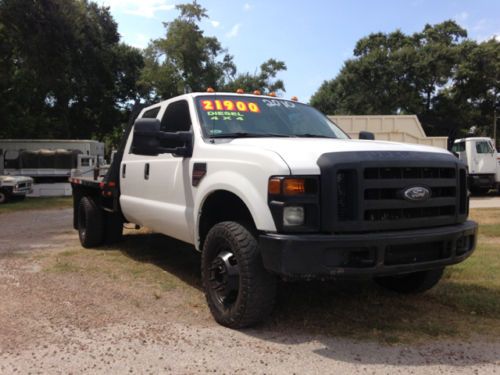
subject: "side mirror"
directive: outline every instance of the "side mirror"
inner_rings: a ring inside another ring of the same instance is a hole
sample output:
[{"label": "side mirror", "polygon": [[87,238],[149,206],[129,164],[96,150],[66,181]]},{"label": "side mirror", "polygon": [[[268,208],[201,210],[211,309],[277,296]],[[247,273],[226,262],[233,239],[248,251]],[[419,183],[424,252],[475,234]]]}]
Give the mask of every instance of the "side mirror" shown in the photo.
[{"label": "side mirror", "polygon": [[375,136],[374,133],[366,131],[360,131],[359,135],[359,139],[370,140],[375,140]]},{"label": "side mirror", "polygon": [[[176,156],[188,157],[192,155],[192,146],[193,142],[191,132],[176,132],[174,133],[164,132],[160,130],[160,121],[157,119],[144,118],[136,120],[134,127],[134,132],[132,141],[131,152],[135,154],[144,155],[157,155],[161,153],[171,153]],[[177,147],[163,147],[162,143],[167,143],[169,146],[174,145]]]},{"label": "side mirror", "polygon": [[142,155],[158,155],[160,144],[159,140],[160,128],[160,123],[159,119],[143,118],[135,121],[134,130],[131,148],[131,153]]}]

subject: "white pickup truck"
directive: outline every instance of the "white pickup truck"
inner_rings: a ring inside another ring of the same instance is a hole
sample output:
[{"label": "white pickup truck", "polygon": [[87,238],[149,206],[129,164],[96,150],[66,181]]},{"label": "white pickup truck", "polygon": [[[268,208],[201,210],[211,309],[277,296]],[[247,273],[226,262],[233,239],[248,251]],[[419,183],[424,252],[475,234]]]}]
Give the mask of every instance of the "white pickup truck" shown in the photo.
[{"label": "white pickup truck", "polygon": [[208,304],[215,319],[223,325],[234,328],[244,327],[264,319],[273,307],[277,279],[361,277],[374,278],[380,285],[402,293],[422,292],[434,286],[441,278],[444,267],[464,260],[474,251],[477,235],[477,223],[468,220],[468,202],[465,165],[445,150],[424,146],[375,141],[372,134],[363,132],[360,140],[352,140],[316,109],[301,103],[267,96],[225,93],[191,93],[168,100],[144,109],[126,131],[123,141],[106,176],[102,179],[72,177],[74,204],[74,226],[84,247],[93,247],[121,239],[123,222],[141,225],[191,244],[201,253],[201,277]]},{"label": "white pickup truck", "polygon": [[0,204],[6,203],[11,199],[15,198],[24,199],[26,195],[32,192],[33,181],[32,177],[4,175],[0,175]]}]

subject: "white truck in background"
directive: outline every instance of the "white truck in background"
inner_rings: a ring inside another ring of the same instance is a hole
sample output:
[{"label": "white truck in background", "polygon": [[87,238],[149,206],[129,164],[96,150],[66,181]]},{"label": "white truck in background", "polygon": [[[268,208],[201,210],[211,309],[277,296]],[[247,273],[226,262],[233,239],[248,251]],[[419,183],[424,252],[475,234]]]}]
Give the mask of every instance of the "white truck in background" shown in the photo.
[{"label": "white truck in background", "polygon": [[33,183],[33,179],[29,177],[21,176],[10,176],[6,175],[4,176],[0,176],[0,204],[5,203],[12,199],[18,198],[19,199],[24,199],[26,195],[32,192]]},{"label": "white truck in background", "polygon": [[469,137],[455,140],[452,150],[458,157],[462,161],[466,164],[468,169],[469,187],[472,194],[485,194],[492,190],[498,190],[500,187],[500,157],[495,147],[492,139],[487,137]]},{"label": "white truck in background", "polygon": [[359,141],[351,139],[324,115],[306,104],[268,96],[224,93],[189,93],[142,109],[136,121],[132,118],[107,174],[102,177],[71,176],[74,212],[73,223],[83,247],[93,247],[120,240],[125,222],[140,225],[191,244],[201,253],[201,279],[208,305],[216,321],[231,328],[245,327],[264,319],[272,310],[278,279],[372,278],[383,287],[402,293],[418,293],[432,288],[441,278],[445,267],[465,260],[474,250],[477,237],[477,223],[468,220],[468,201],[466,166],[447,150],[427,146],[375,141],[372,134],[361,132]]}]

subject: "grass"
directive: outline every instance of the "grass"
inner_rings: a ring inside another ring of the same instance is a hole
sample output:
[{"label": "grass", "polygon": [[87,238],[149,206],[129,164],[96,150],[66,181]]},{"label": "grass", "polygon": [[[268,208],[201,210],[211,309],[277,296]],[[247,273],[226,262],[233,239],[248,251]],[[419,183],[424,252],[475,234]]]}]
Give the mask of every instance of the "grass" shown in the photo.
[{"label": "grass", "polygon": [[45,198],[27,198],[23,200],[17,200],[8,202],[0,205],[0,215],[2,214],[14,212],[24,210],[36,210],[53,209],[68,208],[72,207],[72,197],[47,197]]},{"label": "grass", "polygon": [[[438,339],[463,340],[479,335],[496,341],[500,335],[500,209],[471,209],[471,218],[480,222],[480,234],[477,248],[474,254],[463,263],[447,268],[443,279],[435,288],[421,295],[400,295],[383,290],[370,281],[352,281],[283,283],[279,284],[276,308],[270,318],[262,325],[257,327],[257,332],[280,331],[302,334],[326,335],[367,340],[390,344],[424,342]],[[179,242],[156,234],[138,233],[127,235],[125,241],[115,247],[93,250],[71,248],[52,256],[45,271],[74,275],[103,275],[113,282],[127,283],[144,289],[155,300],[168,301],[169,292],[175,291],[183,301],[179,308],[179,314],[189,314],[190,305],[200,306],[208,314],[202,295],[199,275],[200,258],[190,247]]]},{"label": "grass", "polygon": [[159,239],[157,248],[144,251],[136,247],[136,242],[143,242],[133,237],[144,239],[144,235],[131,235],[118,247],[109,247],[96,250],[91,250],[80,248],[72,248],[50,255],[48,260],[45,256],[47,262],[44,271],[49,273],[70,274],[78,273],[82,275],[97,275],[106,277],[114,281],[142,284],[146,289],[150,289],[153,296],[157,299],[162,298],[162,293],[171,291],[177,288],[186,286],[175,273],[170,273],[158,266],[166,257],[161,255],[163,251],[162,242],[163,238]]}]

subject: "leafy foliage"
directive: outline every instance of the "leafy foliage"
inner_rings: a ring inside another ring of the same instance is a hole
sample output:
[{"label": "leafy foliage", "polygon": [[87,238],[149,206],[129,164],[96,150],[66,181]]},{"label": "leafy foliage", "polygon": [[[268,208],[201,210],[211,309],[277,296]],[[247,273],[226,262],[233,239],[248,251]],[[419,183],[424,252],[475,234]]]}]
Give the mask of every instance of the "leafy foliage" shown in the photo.
[{"label": "leafy foliage", "polygon": [[467,39],[467,32],[453,21],[446,21],[436,25],[426,25],[421,32],[407,35],[398,30],[389,34],[375,33],[359,40],[354,48],[354,58],[346,61],[340,73],[333,80],[325,81],[311,99],[312,105],[327,113],[334,114],[417,114],[429,134],[436,135],[458,136],[473,125],[477,125],[490,135],[495,106],[499,106],[500,64],[500,43],[493,39],[486,42],[480,43]]},{"label": "leafy foliage", "polygon": [[217,89],[230,88],[241,85],[249,90],[259,89],[266,91],[284,90],[284,83],[276,77],[277,73],[286,69],[285,63],[271,58],[263,64],[258,75],[238,74],[232,57],[221,45],[217,38],[205,36],[198,23],[208,16],[206,10],[196,2],[177,5],[179,17],[165,24],[166,36],[153,41],[143,51],[120,42],[117,25],[107,8],[88,0],[0,0],[0,138],[91,138],[104,139],[107,143],[115,145],[121,134],[121,125],[125,123],[130,107],[141,102],[151,102],[172,97],[186,92],[204,90],[210,86]]},{"label": "leafy foliage", "polygon": [[237,74],[237,69],[232,56],[223,48],[217,38],[205,36],[198,23],[207,16],[206,9],[195,1],[193,3],[176,5],[181,14],[171,22],[164,24],[166,31],[165,37],[157,39],[151,42],[144,52],[145,62],[145,67],[142,74],[140,85],[145,88],[149,100],[166,99],[186,92],[197,91],[204,91],[209,87],[219,90],[234,90],[242,88],[249,92],[258,89],[264,92],[284,90],[284,83],[280,80],[275,80],[277,73],[286,69],[285,63],[271,58],[260,66],[260,72],[253,75],[248,73]]},{"label": "leafy foliage", "polygon": [[120,123],[123,115],[121,109],[128,101],[137,99],[136,80],[143,65],[143,59],[139,50],[120,43],[116,24],[108,9],[87,1],[47,0],[0,0],[0,115],[2,122],[0,137],[39,138],[71,138],[98,137],[110,131],[114,125]]}]

